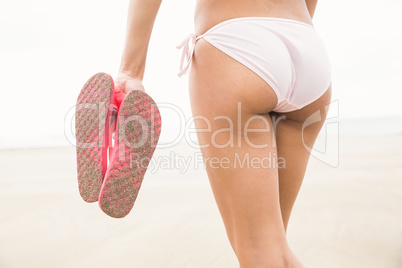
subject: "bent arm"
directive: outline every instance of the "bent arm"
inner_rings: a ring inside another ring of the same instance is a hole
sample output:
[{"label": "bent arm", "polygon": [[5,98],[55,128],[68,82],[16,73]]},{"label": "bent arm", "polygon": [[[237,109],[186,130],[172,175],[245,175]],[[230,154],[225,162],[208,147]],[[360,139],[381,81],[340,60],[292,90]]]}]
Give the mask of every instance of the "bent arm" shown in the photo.
[{"label": "bent arm", "polygon": [[317,2],[319,0],[306,0],[306,5],[310,14],[310,15],[312,19],[316,8]]},{"label": "bent arm", "polygon": [[126,36],[120,67],[120,71],[134,78],[138,78],[142,80],[144,74],[148,47],[154,23],[162,0],[130,0],[127,23]]}]

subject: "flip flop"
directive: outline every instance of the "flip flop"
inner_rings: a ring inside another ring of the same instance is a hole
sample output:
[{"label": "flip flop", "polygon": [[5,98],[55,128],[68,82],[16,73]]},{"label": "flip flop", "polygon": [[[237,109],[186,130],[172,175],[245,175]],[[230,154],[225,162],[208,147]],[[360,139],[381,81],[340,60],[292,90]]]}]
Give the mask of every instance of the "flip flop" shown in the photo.
[{"label": "flip flop", "polygon": [[117,119],[117,127],[115,135],[115,145],[111,152],[110,162],[104,179],[99,197],[99,207],[108,215],[115,218],[121,218],[126,216],[131,210],[136,199],[148,166],[158,141],[161,129],[161,118],[159,110],[153,99],[146,93],[140,90],[132,90],[124,98],[119,109]]},{"label": "flip flop", "polygon": [[113,112],[117,113],[114,103],[114,87],[113,80],[110,75],[103,73],[98,73],[91,77],[84,85],[78,97],[75,116],[77,167],[77,173],[80,196],[87,202],[94,202],[98,200],[99,195],[103,179],[107,169],[107,151],[111,137],[109,128],[113,121]]}]

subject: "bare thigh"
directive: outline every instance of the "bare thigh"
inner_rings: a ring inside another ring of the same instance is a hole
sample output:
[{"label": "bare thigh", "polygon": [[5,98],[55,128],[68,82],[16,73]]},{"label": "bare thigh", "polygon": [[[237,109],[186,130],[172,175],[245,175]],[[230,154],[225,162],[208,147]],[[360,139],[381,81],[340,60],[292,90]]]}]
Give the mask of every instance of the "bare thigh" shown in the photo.
[{"label": "bare thigh", "polygon": [[280,203],[284,226],[286,231],[292,209],[303,181],[310,155],[310,150],[313,146],[326,118],[328,106],[331,100],[332,87],[330,86],[324,94],[319,99],[299,110],[287,113],[275,113],[271,112],[272,119],[276,127],[276,134],[278,158],[284,159],[286,166],[278,170],[279,175]]},{"label": "bare thigh", "polygon": [[[214,47],[202,39],[197,42],[191,69],[189,85],[190,91],[190,99],[201,150],[205,158],[205,164],[213,192],[225,226],[229,239],[241,263],[249,263],[248,258],[260,259],[255,255],[264,254],[263,259],[275,260],[271,256],[279,256],[287,250],[286,238],[282,220],[279,196],[278,170],[275,164],[275,158],[269,165],[269,159],[262,163],[257,161],[277,155],[275,136],[271,119],[269,113],[276,106],[277,98],[274,92],[265,81],[246,67]],[[249,161],[241,162],[247,166],[241,166],[237,160],[244,160],[247,154]],[[258,130],[245,133],[245,129],[252,130]],[[252,165],[250,159],[256,159]],[[212,158],[216,158],[214,162],[210,162]]]}]

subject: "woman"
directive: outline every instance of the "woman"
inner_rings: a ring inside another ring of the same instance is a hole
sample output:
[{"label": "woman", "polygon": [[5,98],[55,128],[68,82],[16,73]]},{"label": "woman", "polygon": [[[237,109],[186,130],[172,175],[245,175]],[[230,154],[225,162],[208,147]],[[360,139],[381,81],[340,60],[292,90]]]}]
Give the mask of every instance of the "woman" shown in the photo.
[{"label": "woman", "polygon": [[[189,62],[180,74],[185,73],[190,64],[189,83],[190,96],[193,115],[203,119],[194,121],[199,130],[197,134],[212,189],[224,223],[229,240],[242,268],[271,267],[304,267],[289,248],[286,239],[286,231],[290,215],[304,176],[309,157],[308,148],[312,148],[326,115],[326,106],[330,103],[331,95],[330,65],[324,47],[313,26],[312,22],[317,0],[237,0],[198,0],[195,13],[195,35],[190,35],[183,43]],[[126,41],[116,88],[124,92],[136,89],[143,89],[142,83],[149,40],[161,0],[130,0]],[[306,119],[319,110],[321,120],[306,125]],[[213,158],[225,161],[225,167],[209,162]],[[212,127],[207,131],[206,121]],[[273,161],[264,161],[268,156]]]}]

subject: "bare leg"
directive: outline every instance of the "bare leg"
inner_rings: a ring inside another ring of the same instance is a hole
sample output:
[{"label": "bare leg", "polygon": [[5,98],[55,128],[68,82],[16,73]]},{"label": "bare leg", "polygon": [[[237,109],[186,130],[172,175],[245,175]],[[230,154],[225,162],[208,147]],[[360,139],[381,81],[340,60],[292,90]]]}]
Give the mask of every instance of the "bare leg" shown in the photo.
[{"label": "bare leg", "polygon": [[[271,112],[271,116],[276,128],[276,134],[278,158],[286,159],[286,168],[282,168],[278,170],[279,176],[279,185],[281,213],[283,220],[284,227],[286,232],[292,209],[303,181],[310,154],[304,146],[312,148],[317,137],[322,127],[326,117],[326,112],[325,107],[330,103],[331,97],[331,87],[329,87],[325,94],[317,100],[300,110],[292,112],[280,114]],[[303,125],[308,117],[317,111],[319,111],[321,120],[308,126],[303,129]],[[304,267],[301,262],[290,249],[290,259],[291,267]]]},{"label": "bare leg", "polygon": [[[205,158],[209,158],[205,162],[212,189],[230,241],[242,268],[275,267],[289,267],[289,252],[280,208],[278,174],[278,170],[274,164],[266,168],[267,162],[241,168],[237,160],[249,153],[249,159],[261,159],[268,156],[275,157],[276,153],[275,138],[271,119],[268,113],[273,109],[277,101],[275,93],[263,80],[250,70],[209,44],[204,40],[198,40],[190,76],[190,97],[194,116],[201,116],[205,119],[196,119],[195,123],[198,130],[198,139],[201,146],[209,144],[208,148],[201,148]],[[265,129],[265,132],[253,132],[245,135],[243,131],[246,127],[250,129]],[[210,161],[214,157],[221,160],[226,159],[224,167]],[[253,145],[268,144],[266,148],[257,148]],[[231,127],[234,131],[226,131],[216,132]],[[210,131],[200,131],[208,128],[208,121],[211,125]],[[241,122],[237,121],[240,113]],[[239,100],[242,106],[239,111]],[[251,118],[248,127],[246,122]],[[251,160],[245,162],[250,164]]]},{"label": "bare leg", "polygon": [[[322,97],[300,110],[283,114],[279,114],[271,113],[274,123],[276,120],[277,148],[279,157],[286,159],[286,168],[279,170],[279,184],[281,211],[285,230],[286,230],[292,209],[303,180],[310,154],[304,146],[312,148],[317,137],[322,127],[326,117],[325,107],[330,103],[331,95],[331,86]],[[320,111],[321,120],[308,126],[303,129],[303,125],[308,117],[317,111]],[[286,119],[277,120],[279,116]]]}]

